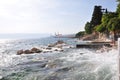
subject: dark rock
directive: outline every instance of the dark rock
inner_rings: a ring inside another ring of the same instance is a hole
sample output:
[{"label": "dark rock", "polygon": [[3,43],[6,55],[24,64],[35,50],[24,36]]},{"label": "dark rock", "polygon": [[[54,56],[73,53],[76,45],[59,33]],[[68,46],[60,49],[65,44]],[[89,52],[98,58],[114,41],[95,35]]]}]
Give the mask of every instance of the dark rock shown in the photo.
[{"label": "dark rock", "polygon": [[48,47],[55,47],[57,45],[53,44],[49,44]]},{"label": "dark rock", "polygon": [[36,51],[40,49],[38,49],[34,47],[34,48],[31,49],[31,51]]},{"label": "dark rock", "polygon": [[62,52],[65,50],[62,50],[64,49],[60,50]]},{"label": "dark rock", "polygon": [[36,53],[40,52],[40,50],[36,48],[32,48],[31,51],[31,53]]},{"label": "dark rock", "polygon": [[31,50],[26,50],[25,49],[24,54],[31,54],[32,53]]},{"label": "dark rock", "polygon": [[85,53],[80,53],[80,55],[83,55]]},{"label": "dark rock", "polygon": [[53,50],[56,51],[58,51],[58,49]]},{"label": "dark rock", "polygon": [[43,51],[37,48],[32,48],[31,51],[31,53],[39,53]]},{"label": "dark rock", "polygon": [[24,51],[22,50],[18,50],[17,53],[17,55],[20,55],[24,53]]},{"label": "dark rock", "polygon": [[51,50],[52,48],[51,47],[47,47],[46,49]]},{"label": "dark rock", "polygon": [[46,64],[43,64],[39,67],[44,68],[46,67]]},{"label": "dark rock", "polygon": [[[57,42],[53,44],[49,44],[48,47],[55,47],[59,44],[64,44],[65,42],[61,40],[58,40]],[[62,47],[61,45],[60,48]],[[59,46],[58,45],[58,47],[59,47]]]},{"label": "dark rock", "polygon": [[71,67],[65,67],[60,69],[59,69],[55,72],[61,72],[68,71],[72,69]]},{"label": "dark rock", "polygon": [[65,42],[61,40],[59,40],[54,44],[58,45],[56,44],[63,44]]}]

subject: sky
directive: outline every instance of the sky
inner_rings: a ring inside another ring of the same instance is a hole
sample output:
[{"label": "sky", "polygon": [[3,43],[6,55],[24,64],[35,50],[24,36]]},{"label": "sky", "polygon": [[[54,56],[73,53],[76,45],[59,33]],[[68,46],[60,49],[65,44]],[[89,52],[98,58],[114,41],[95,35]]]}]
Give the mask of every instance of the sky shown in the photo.
[{"label": "sky", "polygon": [[5,33],[7,34],[12,33],[10,34],[17,33],[42,33],[53,34],[57,32],[61,33],[62,34],[71,34],[76,33],[79,31],[80,31],[84,30],[84,26],[86,22],[91,20],[92,15],[93,11],[95,5],[100,5],[104,8],[107,8],[109,12],[110,11],[115,11],[116,9],[117,4],[116,0],[0,0],[0,34],[4,34]]}]

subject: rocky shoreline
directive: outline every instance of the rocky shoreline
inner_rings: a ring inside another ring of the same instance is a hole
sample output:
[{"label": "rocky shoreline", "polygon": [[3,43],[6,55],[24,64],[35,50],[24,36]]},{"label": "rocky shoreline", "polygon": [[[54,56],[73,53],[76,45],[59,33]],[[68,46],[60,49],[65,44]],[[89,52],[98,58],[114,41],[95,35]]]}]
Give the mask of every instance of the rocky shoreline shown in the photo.
[{"label": "rocky shoreline", "polygon": [[67,44],[63,41],[61,40],[59,40],[53,44],[48,44],[48,46],[46,46],[38,48],[34,47],[30,49],[24,50],[22,49],[17,51],[17,55],[25,54],[29,54],[40,53],[44,53],[56,51],[64,51],[63,47],[64,49],[64,47],[71,48],[73,47]]}]

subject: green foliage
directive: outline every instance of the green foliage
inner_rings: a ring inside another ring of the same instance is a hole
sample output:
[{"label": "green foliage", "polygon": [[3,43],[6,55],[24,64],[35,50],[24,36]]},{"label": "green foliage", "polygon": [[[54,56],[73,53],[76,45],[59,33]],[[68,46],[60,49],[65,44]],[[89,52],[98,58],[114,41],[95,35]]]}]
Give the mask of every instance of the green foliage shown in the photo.
[{"label": "green foliage", "polygon": [[103,15],[102,19],[102,23],[104,26],[108,26],[107,25],[110,20],[111,19],[118,16],[117,13],[113,12],[109,12],[109,13]]},{"label": "green foliage", "polygon": [[100,32],[101,33],[105,32],[106,28],[103,24],[98,25],[96,27],[96,31]]},{"label": "green foliage", "polygon": [[85,31],[87,34],[91,34],[94,30],[95,26],[99,25],[100,23],[101,25],[101,21],[102,15],[101,6],[95,6],[94,9],[91,21],[86,23],[85,26]]},{"label": "green foliage", "polygon": [[117,17],[117,14],[114,12],[110,12],[108,13],[103,15],[102,20],[102,22],[108,21],[106,22],[110,21],[108,20],[114,17]]},{"label": "green foliage", "polygon": [[94,30],[94,27],[100,24],[101,24],[102,13],[101,8],[103,7],[99,6],[95,6],[94,9],[91,21],[91,24]]},{"label": "green foliage", "polygon": [[116,12],[118,13],[119,19],[120,17],[120,0],[117,0],[118,3]]},{"label": "green foliage", "polygon": [[87,34],[91,34],[92,32],[92,28],[91,23],[87,22],[85,25],[85,31]]},{"label": "green foliage", "polygon": [[116,17],[114,18],[112,18],[109,22],[107,26],[109,31],[115,31],[120,30],[120,19]]},{"label": "green foliage", "polygon": [[78,37],[81,37],[85,35],[85,31],[81,31],[79,32],[74,36]]},{"label": "green foliage", "polygon": [[120,0],[117,0],[117,2],[120,2]]}]

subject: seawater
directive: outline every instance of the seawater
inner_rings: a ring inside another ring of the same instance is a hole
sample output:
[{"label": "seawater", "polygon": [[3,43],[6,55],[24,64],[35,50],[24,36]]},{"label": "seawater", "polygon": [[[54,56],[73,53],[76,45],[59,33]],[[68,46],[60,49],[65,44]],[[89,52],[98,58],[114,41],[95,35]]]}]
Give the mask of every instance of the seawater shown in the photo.
[{"label": "seawater", "polygon": [[[30,49],[34,47],[38,47],[38,48],[42,46],[47,46],[48,44],[55,43],[59,38],[42,38],[40,39],[32,39],[6,40],[0,40],[0,80],[117,80],[117,54],[118,54],[117,50],[113,49],[111,51],[107,52],[98,53],[93,49],[91,50],[83,48],[84,49],[68,48],[64,49],[64,51],[62,52],[55,52],[30,54],[16,55],[17,50],[24,49]],[[61,41],[62,40],[68,44],[71,45],[75,46],[76,41],[75,43],[74,39],[60,38]]]}]

